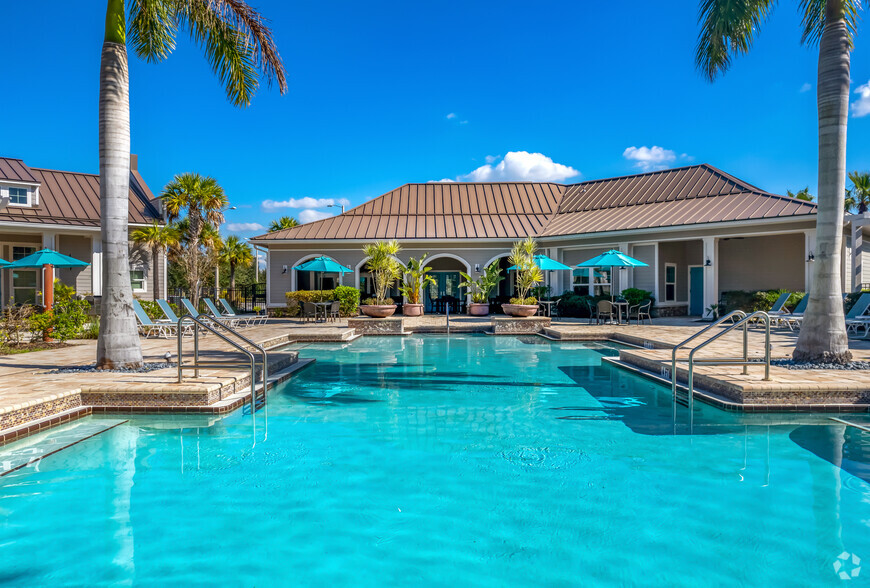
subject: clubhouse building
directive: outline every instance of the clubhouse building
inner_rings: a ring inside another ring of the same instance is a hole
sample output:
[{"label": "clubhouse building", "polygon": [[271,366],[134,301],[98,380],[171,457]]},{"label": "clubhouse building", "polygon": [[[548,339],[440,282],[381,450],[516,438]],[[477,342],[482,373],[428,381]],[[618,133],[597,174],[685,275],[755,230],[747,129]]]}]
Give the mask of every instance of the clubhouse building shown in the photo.
[{"label": "clubhouse building", "polygon": [[[426,291],[426,304],[431,307],[440,298],[462,296],[458,288],[460,270],[475,276],[494,260],[507,269],[511,243],[531,235],[545,255],[572,266],[611,248],[648,263],[648,267],[631,269],[602,269],[547,272],[553,295],[572,289],[579,293],[603,294],[634,287],[653,292],[660,315],[701,315],[727,291],[784,288],[805,291],[811,287],[811,266],[815,258],[816,204],[770,193],[706,164],[685,167],[566,185],[546,182],[444,183],[406,184],[334,217],[255,237],[249,241],[268,251],[267,303],[271,308],[285,305],[285,291],[319,288],[319,277],[292,268],[314,257],[327,256],[354,271],[343,276],[324,276],[324,289],[341,283],[360,287],[364,297],[372,291],[370,275],[366,271],[362,245],[375,241],[397,239],[401,244],[400,262],[425,254],[438,284]],[[863,274],[863,215],[848,216],[844,232],[844,289],[851,290],[868,281]],[[513,272],[507,272],[508,278],[500,284],[499,298],[509,297],[513,291]]]}]

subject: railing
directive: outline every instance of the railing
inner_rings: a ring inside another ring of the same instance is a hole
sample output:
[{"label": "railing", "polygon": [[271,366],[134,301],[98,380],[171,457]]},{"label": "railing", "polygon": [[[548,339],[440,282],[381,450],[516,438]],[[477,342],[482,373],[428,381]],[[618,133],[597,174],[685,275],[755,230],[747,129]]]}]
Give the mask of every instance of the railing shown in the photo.
[{"label": "railing", "polygon": [[[677,386],[676,372],[677,360],[677,352],[691,342],[710,330],[729,320],[733,322],[736,317],[745,318],[747,314],[741,310],[735,310],[717,320],[703,329],[697,332],[674,347],[672,351],[671,375],[672,383],[672,396],[676,402]],[[746,342],[746,333],[744,333],[744,342]]]},{"label": "railing", "polygon": [[448,337],[450,333],[450,303],[449,301],[445,303],[446,325],[447,333]]},{"label": "railing", "polygon": [[[264,348],[225,324],[215,321],[205,314],[201,314],[196,317],[186,316],[179,318],[177,325],[178,339],[178,383],[183,383],[183,369],[194,369],[194,377],[199,377],[199,368],[212,367],[218,368],[229,367],[250,367],[251,377],[251,403],[252,415],[257,411],[256,402],[256,359],[253,353],[210,325],[218,325],[234,336],[252,347],[260,353],[262,358],[262,368],[261,375],[263,387],[263,401],[265,405],[268,376],[267,355]],[[199,326],[212,333],[248,358],[248,362],[220,361],[200,361],[199,356]],[[194,360],[192,364],[183,364],[183,334],[184,325],[188,321],[194,323]]]},{"label": "railing", "polygon": [[[695,347],[689,352],[688,361],[687,388],[689,413],[693,415],[694,381],[694,365],[743,365],[743,374],[748,374],[748,366],[758,364],[758,360],[750,360],[748,356],[748,324],[752,321],[763,320],[765,329],[764,372],[764,381],[770,380],[770,361],[771,357],[770,328],[771,324],[770,315],[763,311],[756,311],[741,318]],[[695,360],[695,354],[699,351],[733,330],[742,326],[744,331],[743,356],[738,358],[721,357]],[[675,391],[676,385],[676,369],[672,375],[672,385]]]}]

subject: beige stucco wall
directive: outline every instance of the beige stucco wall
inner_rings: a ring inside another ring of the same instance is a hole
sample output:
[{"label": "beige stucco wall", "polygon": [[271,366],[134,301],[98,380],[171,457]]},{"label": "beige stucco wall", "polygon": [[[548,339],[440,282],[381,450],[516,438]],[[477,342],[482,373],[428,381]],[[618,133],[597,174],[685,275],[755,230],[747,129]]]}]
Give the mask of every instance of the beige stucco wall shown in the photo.
[{"label": "beige stucco wall", "polygon": [[724,239],[719,242],[718,249],[719,271],[719,290],[723,292],[733,290],[757,290],[781,288],[804,291],[806,264],[804,253],[805,247],[803,234],[788,234],[738,239]]}]

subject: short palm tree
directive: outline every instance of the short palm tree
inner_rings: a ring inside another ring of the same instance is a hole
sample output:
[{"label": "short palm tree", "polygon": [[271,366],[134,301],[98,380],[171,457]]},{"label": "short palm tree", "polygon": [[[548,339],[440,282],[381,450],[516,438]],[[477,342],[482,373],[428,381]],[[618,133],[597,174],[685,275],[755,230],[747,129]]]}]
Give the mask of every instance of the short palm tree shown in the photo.
[{"label": "short palm tree", "polygon": [[237,266],[251,264],[253,259],[252,247],[234,235],[230,235],[223,243],[219,256],[220,261],[229,264],[229,272],[230,288],[235,290],[235,274]]},{"label": "short palm tree", "polygon": [[387,292],[402,275],[402,266],[395,256],[400,252],[402,246],[395,240],[390,241],[383,241],[365,245],[362,250],[367,258],[366,267],[371,272],[374,285],[376,305],[385,305],[387,298]]},{"label": "short palm tree", "polygon": [[526,239],[515,242],[511,250],[509,261],[516,269],[516,279],[517,297],[510,300],[511,304],[524,305],[530,305],[537,304],[537,299],[529,296],[531,289],[543,282],[544,278],[543,272],[534,260],[537,249],[537,243],[531,236]]},{"label": "short palm tree", "polygon": [[792,192],[791,190],[787,190],[787,196],[796,199],[810,202],[814,200],[814,196],[810,192],[808,186],[796,192]]},{"label": "short palm tree", "polygon": [[853,171],[848,176],[853,185],[851,189],[847,190],[847,205],[852,204],[847,208],[847,212],[856,206],[858,214],[867,212],[870,205],[870,173]]},{"label": "short palm tree", "polygon": [[242,0],[134,0],[106,0],[107,7],[100,70],[99,116],[100,203],[103,258],[103,285],[100,328],[97,349],[98,368],[135,367],[142,364],[142,355],[132,303],[132,290],[129,277],[128,222],[130,167],[130,126],[127,42],[137,55],[149,62],[161,62],[174,50],[177,32],[185,29],[204,52],[213,70],[224,85],[229,100],[238,106],[248,106],[256,90],[260,75],[269,82],[276,81],[282,94],[287,87],[284,69],[271,33],[262,16]]},{"label": "short palm tree", "polygon": [[223,190],[214,178],[201,176],[195,173],[176,175],[165,188],[160,197],[169,220],[173,221],[185,215],[181,226],[186,229],[183,238],[185,246],[178,256],[184,269],[189,287],[191,300],[197,305],[205,270],[212,262],[216,263],[215,257],[220,248],[220,236],[215,227],[220,225],[224,220],[224,212],[229,202]]},{"label": "short palm tree", "polygon": [[298,226],[299,222],[293,217],[288,216],[284,216],[272,221],[269,227],[269,232],[273,232],[281,230],[288,229]]},{"label": "short palm tree", "polygon": [[[824,361],[842,363],[851,361],[843,313],[840,270],[845,187],[846,141],[850,76],[850,57],[861,1],[857,0],[800,0],[803,30],[802,43],[819,46],[817,89],[819,148],[817,243],[810,300],[793,356],[797,361]],[[728,69],[734,55],[748,53],[758,29],[768,17],[775,3],[771,0],[701,0],[699,20],[701,28],[696,51],[696,66],[711,80]]]},{"label": "short palm tree", "polygon": [[131,238],[135,243],[143,245],[147,247],[151,250],[152,258],[152,272],[154,292],[154,297],[157,298],[160,292],[159,283],[159,275],[158,268],[160,251],[162,251],[166,254],[170,248],[175,247],[180,241],[180,237],[177,229],[173,224],[165,225],[154,222],[153,224],[136,230],[131,234]]}]

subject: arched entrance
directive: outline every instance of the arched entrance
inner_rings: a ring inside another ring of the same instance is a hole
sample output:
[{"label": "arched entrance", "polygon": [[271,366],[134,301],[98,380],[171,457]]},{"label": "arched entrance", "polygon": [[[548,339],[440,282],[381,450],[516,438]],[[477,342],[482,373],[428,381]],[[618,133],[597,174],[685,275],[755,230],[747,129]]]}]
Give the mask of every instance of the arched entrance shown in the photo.
[{"label": "arched entrance", "polygon": [[321,286],[321,275],[317,272],[309,272],[292,269],[312,259],[319,257],[327,257],[335,261],[333,258],[324,254],[319,253],[307,255],[299,259],[290,266],[291,278],[291,291],[306,290],[330,290],[342,284],[341,274],[336,273],[334,274],[325,273],[322,277],[322,289]]},{"label": "arched entrance", "polygon": [[[374,284],[371,273],[367,271],[366,264],[368,257],[361,260],[355,267],[355,285],[360,291],[360,299],[363,300],[374,297],[375,293],[374,288]],[[400,304],[404,301],[399,289],[402,280],[398,279],[388,291],[387,296],[393,299],[395,303]],[[404,268],[407,264],[396,258],[400,265]]]},{"label": "arched entrance", "polygon": [[464,312],[467,302],[466,297],[459,287],[459,283],[463,281],[459,272],[471,273],[471,267],[469,263],[459,256],[447,253],[435,254],[426,260],[426,265],[432,268],[430,275],[435,280],[435,284],[431,284],[425,289],[423,301],[428,312],[444,313],[449,302],[451,313]]},{"label": "arched entrance", "polygon": [[[509,260],[510,252],[505,252],[490,259],[483,267],[487,267],[496,260],[501,270],[501,274],[504,278],[490,295],[490,299],[495,299],[496,304],[500,305],[509,302],[510,298],[514,296],[515,288],[515,272],[506,269],[512,265]],[[493,307],[490,312],[494,312]]]}]

